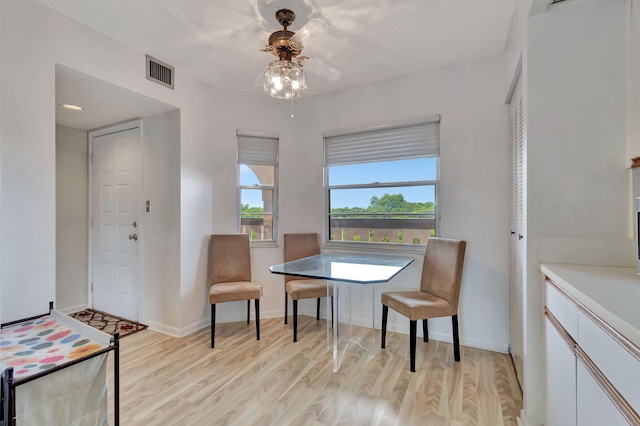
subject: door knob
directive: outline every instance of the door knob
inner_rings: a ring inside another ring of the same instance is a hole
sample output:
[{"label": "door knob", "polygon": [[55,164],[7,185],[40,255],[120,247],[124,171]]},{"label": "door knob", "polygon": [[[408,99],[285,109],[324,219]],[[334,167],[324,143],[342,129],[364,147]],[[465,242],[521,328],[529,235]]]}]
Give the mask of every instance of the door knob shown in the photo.
[{"label": "door knob", "polygon": [[138,239],[137,233],[136,235],[135,233],[127,237],[131,240],[137,241]]},{"label": "door knob", "polygon": [[135,229],[138,225],[137,226],[137,221],[134,221],[132,224],[132,225]]}]

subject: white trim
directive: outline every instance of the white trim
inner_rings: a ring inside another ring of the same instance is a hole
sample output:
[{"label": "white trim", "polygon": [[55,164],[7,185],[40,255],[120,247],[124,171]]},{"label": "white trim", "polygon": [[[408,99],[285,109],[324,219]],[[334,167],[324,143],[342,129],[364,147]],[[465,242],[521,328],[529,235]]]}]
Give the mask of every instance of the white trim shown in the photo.
[{"label": "white trim", "polygon": [[[94,166],[91,161],[93,156],[93,138],[134,129],[139,129],[140,156],[140,185],[138,197],[140,213],[140,230],[137,234],[142,235],[142,229],[144,229],[144,208],[142,200],[142,194],[144,186],[144,164],[143,155],[144,151],[143,140],[143,128],[141,119],[136,119],[100,129],[98,129],[88,132],[88,183],[89,187],[88,202],[88,215],[89,219],[88,224],[88,284],[88,303],[87,307],[93,307],[93,293],[92,289],[93,277],[93,262],[92,243],[93,231],[92,227],[93,219],[93,180]],[[143,297],[144,279],[144,238],[140,238],[138,258],[139,292],[138,320],[143,317],[143,311],[144,301]]]},{"label": "white trim", "polygon": [[78,305],[62,309],[56,309],[60,312],[67,315],[78,312],[82,311],[89,308],[89,304],[80,304],[82,305]]},{"label": "white trim", "polygon": [[414,125],[435,123],[441,121],[441,114],[431,114],[408,119],[396,120],[392,123],[387,123],[375,126],[363,126],[339,129],[331,130],[322,133],[322,138],[327,138],[355,133],[363,133],[387,129],[397,127],[401,127]]},{"label": "white trim", "polygon": [[236,137],[239,136],[243,136],[263,138],[277,139],[281,138],[280,137],[279,133],[266,132],[249,130],[245,130],[237,129],[236,132]]},{"label": "white trim", "polygon": [[517,86],[520,80],[522,72],[522,53],[520,53],[518,61],[512,79],[506,99],[504,104],[511,104]]},{"label": "white trim", "polygon": [[[148,320],[141,320],[141,323],[148,325],[149,330],[157,332],[178,338],[185,337],[202,329],[210,327],[210,319],[208,316],[182,328],[178,328]],[[216,317],[216,323],[220,324],[246,321],[246,311],[242,314],[236,315],[222,319]],[[282,310],[272,310],[263,312],[261,309],[260,315],[260,319],[282,318],[284,314]],[[251,311],[250,319],[255,321],[255,312]]]}]

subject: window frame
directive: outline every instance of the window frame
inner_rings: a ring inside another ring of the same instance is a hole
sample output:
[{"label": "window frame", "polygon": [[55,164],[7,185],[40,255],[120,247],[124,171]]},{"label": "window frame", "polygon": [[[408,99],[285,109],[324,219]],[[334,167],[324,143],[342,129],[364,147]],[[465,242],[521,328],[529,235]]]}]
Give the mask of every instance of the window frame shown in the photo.
[{"label": "window frame", "polygon": [[[242,234],[242,212],[241,208],[242,200],[242,189],[261,190],[273,190],[272,211],[272,240],[250,240],[251,247],[278,247],[278,212],[279,152],[280,141],[278,136],[242,131],[244,132],[237,131],[237,156],[239,156],[240,146],[240,137],[261,138],[275,140],[276,149],[275,156],[275,164],[257,164],[241,163],[237,157],[236,166],[236,185],[237,199],[236,206],[237,232]],[[273,167],[274,174],[273,179],[273,185],[240,185],[240,169],[243,164],[248,167],[255,166],[269,166]]]},{"label": "window frame", "polygon": [[[327,138],[334,135],[324,135],[323,140],[324,144],[323,149],[324,160],[323,165],[323,230],[324,246],[333,249],[386,251],[409,252],[425,252],[426,242],[420,244],[372,242],[366,242],[331,240],[331,229],[330,194],[331,190],[342,189],[392,188],[418,186],[433,186],[435,207],[434,216],[435,236],[440,236],[440,154],[426,157],[411,157],[415,158],[436,158],[436,180],[428,180],[393,182],[358,184],[329,185],[329,168],[338,164],[328,165],[326,161],[326,154]],[[378,127],[342,133],[344,134],[368,133],[372,131],[424,124],[424,122],[398,126]],[[437,120],[430,120],[426,124],[440,122],[439,115]],[[374,164],[374,161],[358,164]],[[341,135],[337,132],[336,136]]]}]

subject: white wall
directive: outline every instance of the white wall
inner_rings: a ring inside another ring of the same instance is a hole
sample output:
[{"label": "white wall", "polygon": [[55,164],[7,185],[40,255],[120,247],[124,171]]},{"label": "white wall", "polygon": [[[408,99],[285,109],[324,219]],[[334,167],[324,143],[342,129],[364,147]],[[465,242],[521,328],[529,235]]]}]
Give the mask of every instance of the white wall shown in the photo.
[{"label": "white wall", "polygon": [[56,126],[56,136],[55,140],[56,154],[56,273],[55,285],[56,295],[55,303],[56,309],[65,310],[79,310],[87,307],[88,299],[88,268],[87,264],[88,254],[88,155],[87,132],[63,126]]},{"label": "white wall", "polygon": [[[175,106],[180,109],[180,222],[170,225],[180,229],[180,281],[169,284],[177,287],[178,299],[165,302],[158,310],[146,307],[151,316],[162,310],[164,331],[180,334],[189,325],[198,325],[208,309],[206,281],[206,240],[216,222],[217,232],[235,232],[235,170],[236,128],[253,129],[278,134],[278,117],[286,117],[287,106],[260,95],[247,95],[213,89],[191,78],[180,69],[176,70],[176,91],[170,90],[146,80],[144,74],[144,55],[32,2],[9,0],[0,3],[0,50],[3,60],[3,79],[0,83],[0,138],[2,142],[0,212],[3,223],[0,233],[0,280],[2,287],[2,322],[45,312],[49,300],[55,299],[55,207],[55,64],[59,63],[84,73]],[[158,239],[175,239],[174,229],[157,235]],[[174,146],[165,154],[175,155]],[[156,258],[156,265],[164,261]]]},{"label": "white wall", "polygon": [[627,29],[628,33],[627,52],[627,108],[627,164],[631,164],[629,159],[640,156],[640,47],[640,1],[636,0],[627,0]]},{"label": "white wall", "polygon": [[[504,102],[509,80],[506,71],[506,56],[492,57],[308,98],[298,103],[292,135],[281,140],[281,212],[280,233],[305,230],[322,232],[323,193],[322,189],[323,133],[418,121],[441,113],[440,202],[441,236],[468,240],[459,313],[461,338],[465,344],[506,351],[509,339],[508,238],[508,212],[509,188],[507,106]],[[417,287],[422,263],[420,254],[417,261],[385,287]],[[431,320],[430,332],[434,337],[448,339],[451,334],[450,319]],[[407,331],[409,321],[394,314],[390,316],[390,328]],[[309,230],[310,223],[317,224]]]},{"label": "white wall", "polygon": [[144,278],[141,316],[142,322],[158,330],[165,326],[181,328],[180,317],[174,307],[180,299],[180,229],[178,225],[180,221],[180,110],[175,110],[165,113],[143,118],[142,123],[142,155],[143,185],[141,193],[143,203],[147,200],[151,201],[151,211],[143,213],[138,231],[143,245],[142,265]]},{"label": "white wall", "polygon": [[527,278],[525,316],[525,407],[528,424],[542,424],[544,417],[542,368],[543,328],[543,283],[539,268],[539,258],[548,261],[565,261],[569,259],[577,263],[610,263],[610,248],[629,239],[630,179],[626,164],[625,58],[625,0],[581,0],[553,5],[547,12],[529,19],[528,45],[527,182],[527,228],[525,236],[527,244]]},{"label": "white wall", "polygon": [[[144,79],[144,55],[31,2],[10,0],[0,3],[0,48],[8,80],[2,80],[0,138],[3,142],[1,214],[13,227],[0,230],[3,321],[40,313],[54,294],[55,264],[55,200],[54,191],[55,67],[58,63],[180,108],[179,153],[174,145],[159,147],[155,154],[160,161],[150,174],[169,164],[163,185],[176,188],[175,155],[179,155],[179,214],[172,209],[145,216],[145,222],[157,230],[155,244],[145,240],[145,272],[149,275],[144,288],[158,287],[158,299],[145,298],[143,313],[160,330],[180,336],[208,324],[207,276],[208,235],[213,232],[230,233],[237,231],[236,154],[236,128],[280,135],[280,203],[279,234],[298,231],[322,231],[322,133],[413,121],[437,113],[441,114],[441,230],[443,236],[468,240],[460,308],[460,330],[463,343],[500,350],[507,349],[509,335],[508,278],[508,164],[506,88],[509,82],[507,59],[502,55],[296,101],[296,119],[289,119],[289,104],[268,97],[213,89],[176,70],[176,91],[171,91]],[[253,249],[253,276],[263,284],[262,317],[283,315],[282,277],[269,274],[267,267],[282,260],[282,247]],[[221,322],[244,318],[244,302],[222,304],[217,312]],[[420,261],[395,279],[391,286],[418,286]],[[451,334],[450,320],[432,321],[433,336],[447,339]],[[167,257],[177,258],[175,247],[161,247],[160,241],[173,245],[179,234],[179,273],[175,264],[162,264]],[[392,316],[390,326],[406,330],[405,320]],[[159,195],[167,204],[174,202],[175,190]],[[169,116],[166,122],[174,122],[178,117]],[[153,282],[162,274],[163,282]],[[160,190],[160,184],[148,193]]]}]

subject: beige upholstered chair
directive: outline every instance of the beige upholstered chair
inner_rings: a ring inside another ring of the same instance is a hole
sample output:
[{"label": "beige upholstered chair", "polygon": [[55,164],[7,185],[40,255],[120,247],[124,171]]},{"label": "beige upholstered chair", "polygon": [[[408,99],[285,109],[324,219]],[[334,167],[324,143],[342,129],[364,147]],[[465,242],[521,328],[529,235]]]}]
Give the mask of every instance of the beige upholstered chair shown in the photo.
[{"label": "beige upholstered chair", "polygon": [[382,294],[381,299],[383,305],[382,326],[382,342],[381,347],[385,349],[386,326],[389,307],[410,319],[410,370],[415,373],[416,329],[416,320],[423,320],[423,341],[428,342],[428,332],[427,319],[448,316],[452,317],[454,352],[454,360],[460,362],[459,339],[457,313],[462,272],[466,245],[465,241],[437,238],[428,238],[423,266],[420,291],[386,292]]},{"label": "beige upholstered chair", "polygon": [[[308,279],[289,275],[285,275],[284,279],[285,287],[285,314],[284,321],[287,325],[288,317],[288,303],[287,294],[293,299],[293,341],[297,343],[297,322],[298,300],[303,299],[317,298],[317,320],[320,320],[320,297],[327,297],[327,281],[318,279]],[[284,234],[284,261],[287,262],[319,254],[320,250],[319,235],[315,233]]]},{"label": "beige upholstered chair", "polygon": [[226,302],[247,300],[247,323],[250,323],[249,312],[251,299],[255,299],[256,329],[257,340],[260,340],[259,317],[259,302],[262,287],[251,282],[251,262],[249,236],[245,234],[233,234],[225,235],[213,234],[210,239],[210,292],[211,314],[211,348],[214,348],[216,304]]}]

